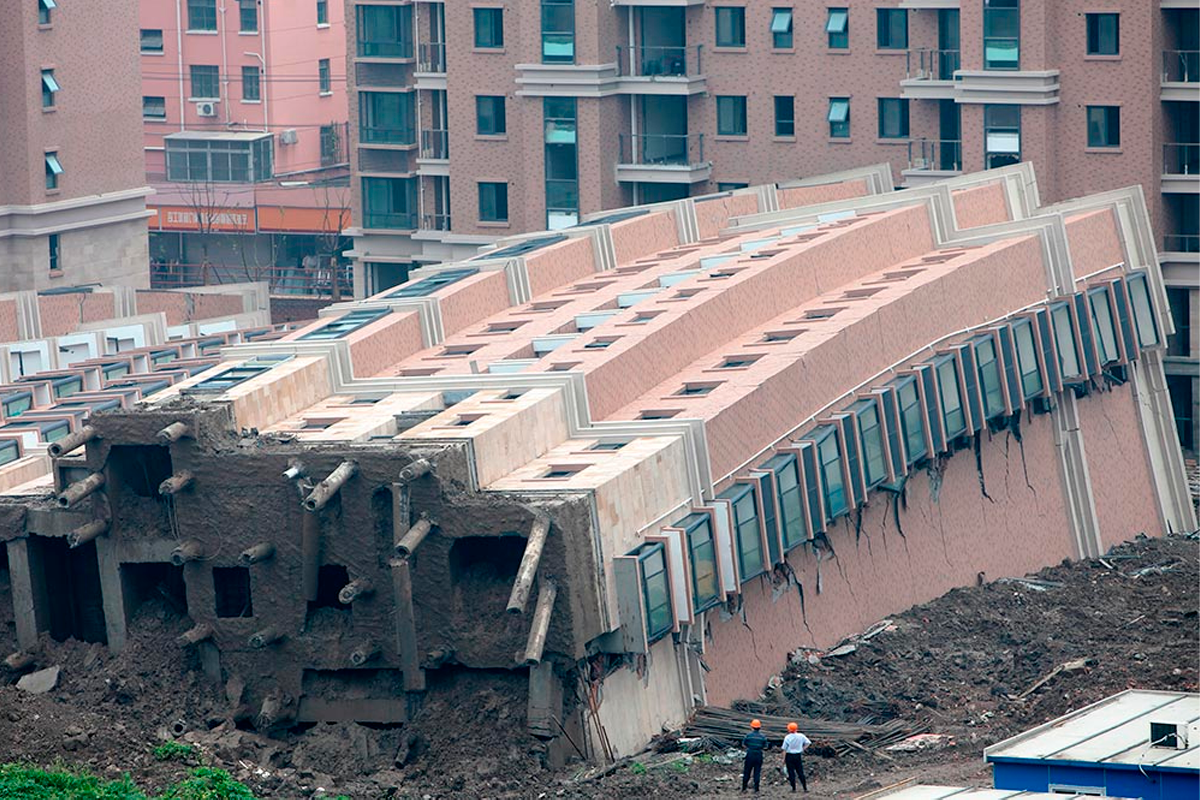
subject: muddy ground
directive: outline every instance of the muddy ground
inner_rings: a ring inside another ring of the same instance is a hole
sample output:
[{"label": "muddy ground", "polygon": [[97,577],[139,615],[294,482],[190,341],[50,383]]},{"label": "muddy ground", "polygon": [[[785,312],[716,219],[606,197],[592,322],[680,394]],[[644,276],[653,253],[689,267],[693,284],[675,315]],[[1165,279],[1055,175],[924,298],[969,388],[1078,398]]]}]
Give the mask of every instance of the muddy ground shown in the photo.
[{"label": "muddy ground", "polygon": [[[524,678],[502,672],[435,674],[419,717],[408,726],[319,725],[266,738],[231,722],[223,687],[205,681],[192,654],[175,646],[172,639],[188,626],[166,604],[145,603],[131,626],[131,646],[115,658],[101,645],[45,641],[37,666],[61,666],[60,685],[45,695],[31,695],[15,687],[17,675],[0,668],[0,761],[81,764],[100,774],[130,773],[146,790],[158,789],[179,778],[187,765],[153,758],[152,749],[171,737],[171,726],[179,720],[203,761],[228,770],[265,798],[303,798],[324,791],[363,800],[374,798],[691,798],[702,800],[736,795],[738,764],[722,764],[724,748],[714,747],[708,755],[646,752],[597,781],[580,764],[550,773],[539,745],[524,734]],[[782,685],[745,709],[845,721],[926,720],[931,731],[952,736],[954,744],[938,751],[807,758],[812,798],[849,798],[909,778],[938,783],[989,785],[990,774],[981,761],[982,747],[1125,688],[1198,689],[1200,542],[1183,537],[1122,544],[1103,559],[1046,569],[1032,583],[1000,582],[958,590],[892,618],[895,627],[837,658],[800,651],[781,669]],[[1093,659],[1087,668],[1064,673],[1024,698],[1013,700],[1057,666],[1076,659]],[[0,601],[0,649],[11,653],[14,637],[9,604]],[[765,771],[763,793],[772,797],[787,791],[772,756]]]}]

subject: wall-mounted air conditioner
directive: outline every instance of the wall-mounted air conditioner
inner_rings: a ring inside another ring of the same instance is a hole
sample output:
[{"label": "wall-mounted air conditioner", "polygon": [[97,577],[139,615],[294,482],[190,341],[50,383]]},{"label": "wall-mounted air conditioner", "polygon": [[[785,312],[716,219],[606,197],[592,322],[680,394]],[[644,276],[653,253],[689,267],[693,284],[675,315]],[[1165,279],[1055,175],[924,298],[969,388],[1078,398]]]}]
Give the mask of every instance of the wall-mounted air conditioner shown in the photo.
[{"label": "wall-mounted air conditioner", "polygon": [[196,107],[197,115],[201,117],[213,117],[217,116],[216,101],[205,101],[203,102],[197,102]]},{"label": "wall-mounted air conditioner", "polygon": [[294,129],[286,129],[280,132],[279,142],[283,145],[289,145],[296,144],[298,140],[298,132]]},{"label": "wall-mounted air conditioner", "polygon": [[1152,722],[1150,724],[1150,746],[1168,749],[1184,750],[1188,749],[1189,727],[1186,722]]}]

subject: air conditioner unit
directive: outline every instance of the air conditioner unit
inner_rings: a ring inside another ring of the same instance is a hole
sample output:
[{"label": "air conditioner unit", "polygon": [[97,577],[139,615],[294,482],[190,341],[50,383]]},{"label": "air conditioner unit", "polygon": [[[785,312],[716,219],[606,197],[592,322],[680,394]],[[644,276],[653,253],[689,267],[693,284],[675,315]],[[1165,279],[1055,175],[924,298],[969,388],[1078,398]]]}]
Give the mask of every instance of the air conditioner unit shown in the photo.
[{"label": "air conditioner unit", "polygon": [[1152,722],[1150,724],[1150,746],[1159,748],[1181,750],[1188,750],[1189,729],[1188,722]]},{"label": "air conditioner unit", "polygon": [[216,102],[212,101],[208,101],[204,102],[196,102],[196,110],[199,117],[213,117],[217,116],[217,111]]},{"label": "air conditioner unit", "polygon": [[298,136],[296,129],[287,129],[280,132],[280,144],[287,145],[297,144]]}]

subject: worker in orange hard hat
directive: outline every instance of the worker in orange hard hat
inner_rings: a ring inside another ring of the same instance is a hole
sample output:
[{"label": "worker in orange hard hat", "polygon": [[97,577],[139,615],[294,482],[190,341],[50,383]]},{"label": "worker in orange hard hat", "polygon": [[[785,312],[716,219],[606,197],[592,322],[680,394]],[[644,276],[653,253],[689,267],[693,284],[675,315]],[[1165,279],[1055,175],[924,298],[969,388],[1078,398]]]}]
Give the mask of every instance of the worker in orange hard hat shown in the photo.
[{"label": "worker in orange hard hat", "polygon": [[787,727],[788,733],[783,740],[782,749],[784,753],[785,766],[788,780],[791,787],[791,791],[795,793],[797,776],[804,791],[808,792],[802,759],[802,753],[811,743],[810,739],[799,731],[799,726],[794,722],[790,722]]},{"label": "worker in orange hard hat", "polygon": [[746,792],[751,776],[753,776],[754,792],[759,792],[763,754],[768,745],[768,741],[761,731],[762,724],[760,720],[754,718],[750,724],[751,731],[743,738],[743,746],[746,750],[742,776],[742,792]]}]

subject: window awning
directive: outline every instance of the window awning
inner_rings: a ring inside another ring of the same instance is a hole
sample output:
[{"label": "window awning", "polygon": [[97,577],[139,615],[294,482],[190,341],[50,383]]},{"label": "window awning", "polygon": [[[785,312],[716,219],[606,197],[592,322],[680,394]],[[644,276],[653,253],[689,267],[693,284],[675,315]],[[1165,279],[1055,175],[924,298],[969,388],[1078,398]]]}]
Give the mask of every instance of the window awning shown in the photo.
[{"label": "window awning", "polygon": [[42,73],[42,83],[46,90],[50,92],[57,92],[61,89],[52,72],[48,70],[44,70]]},{"label": "window awning", "polygon": [[844,99],[831,99],[827,118],[829,122],[836,123],[844,122],[848,119],[849,109],[849,101]]},{"label": "window awning", "polygon": [[55,175],[61,175],[64,171],[64,170],[56,154],[52,153],[45,154],[45,161],[46,169]]},{"label": "window awning", "polygon": [[828,33],[842,34],[846,32],[848,17],[848,11],[845,9],[830,9],[826,29]]},{"label": "window awning", "polygon": [[773,14],[772,21],[770,29],[772,33],[787,33],[792,31],[793,13],[791,9],[774,9]]},{"label": "window awning", "polygon": [[39,0],[40,8],[47,10],[51,10],[57,7],[55,0]]}]

